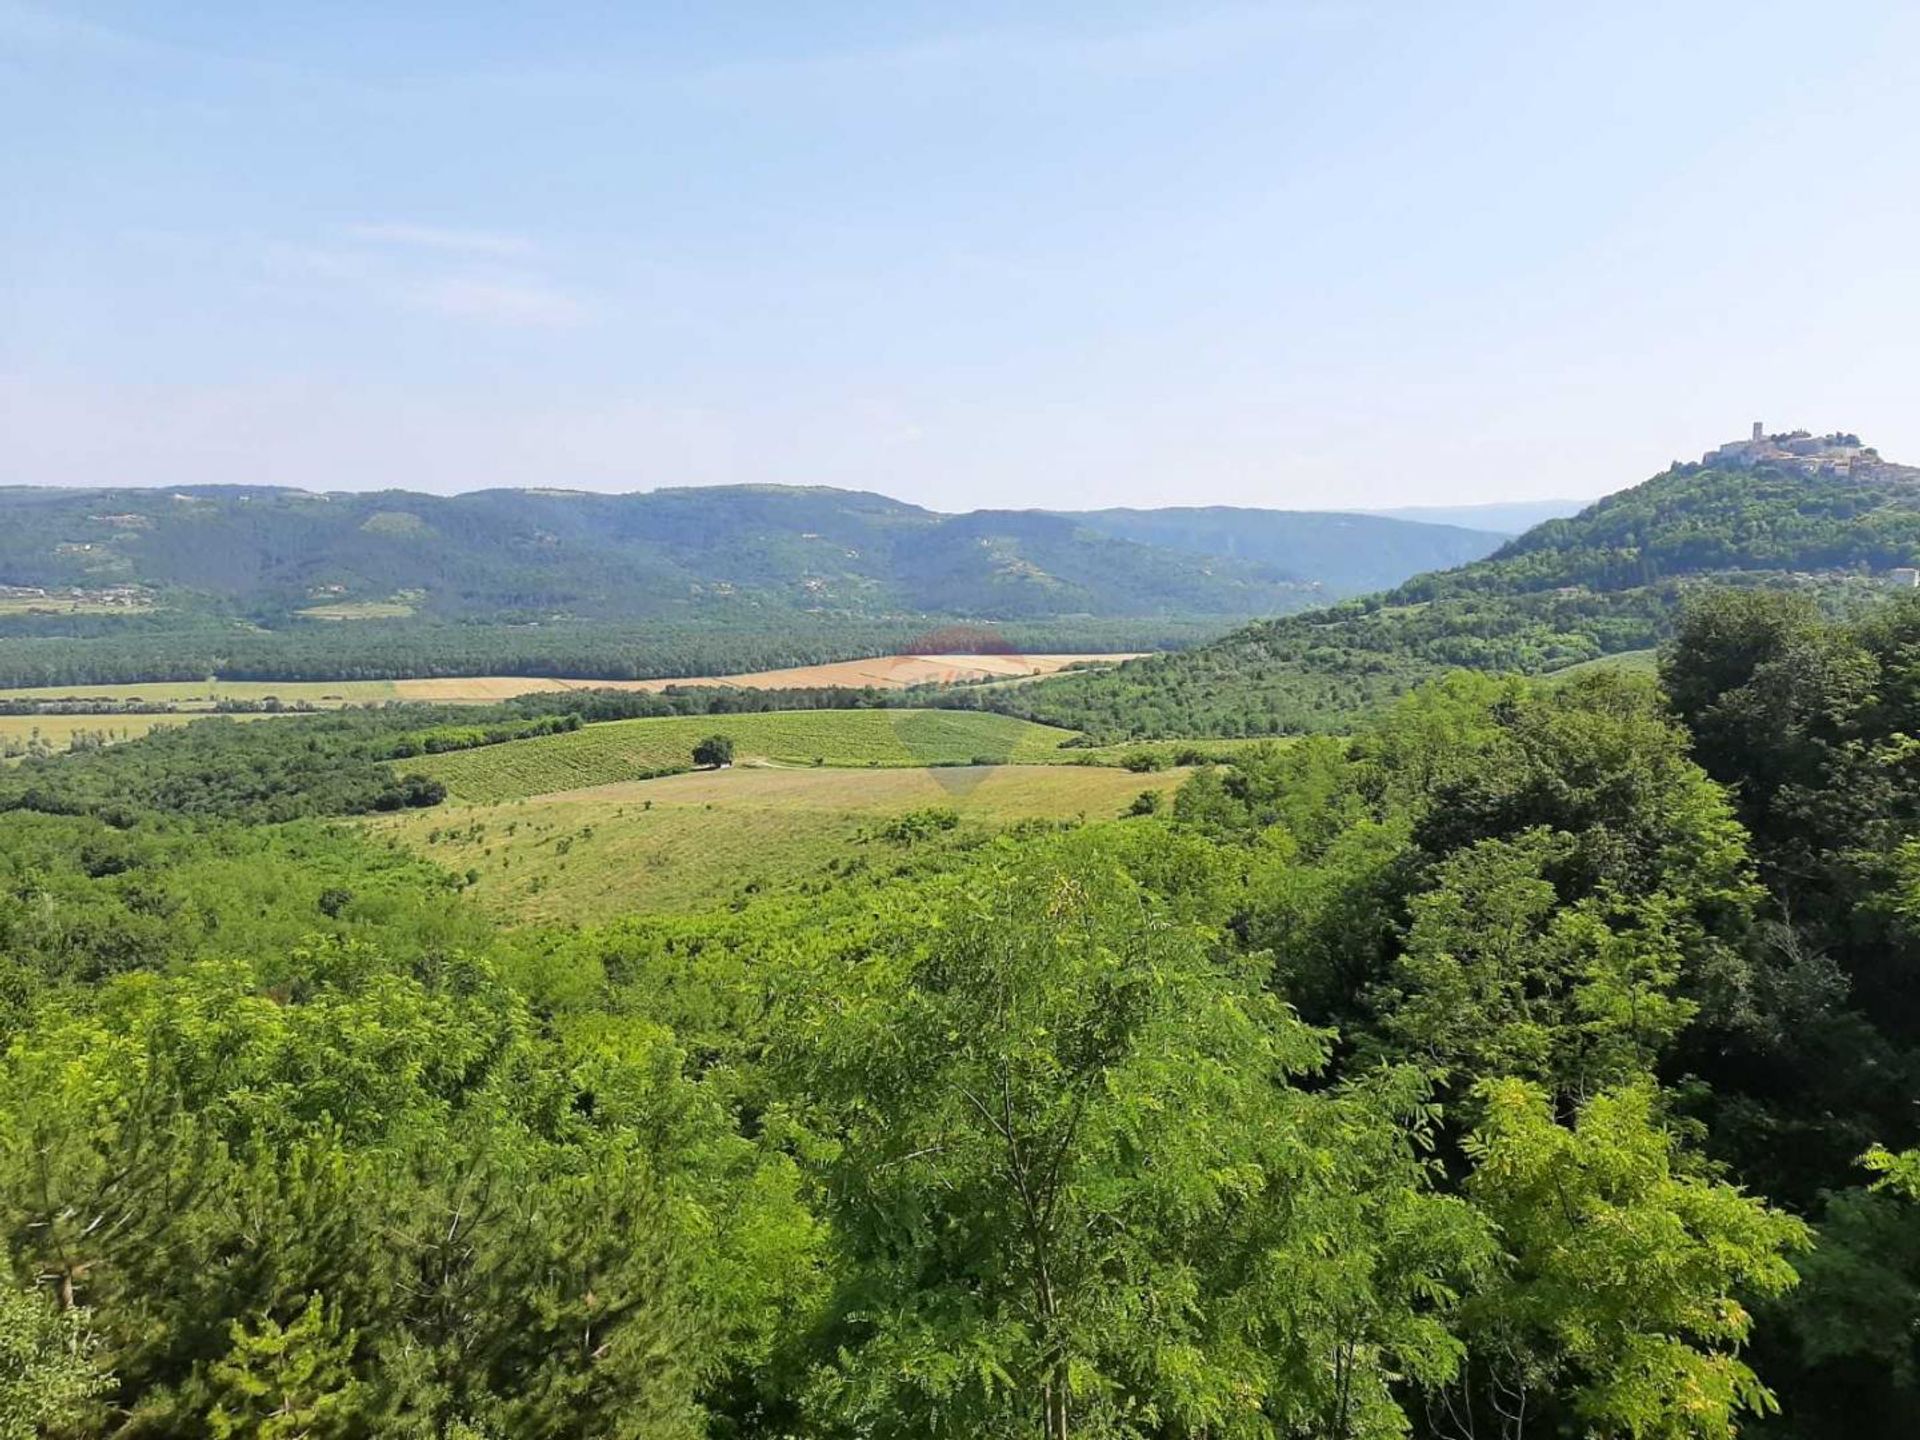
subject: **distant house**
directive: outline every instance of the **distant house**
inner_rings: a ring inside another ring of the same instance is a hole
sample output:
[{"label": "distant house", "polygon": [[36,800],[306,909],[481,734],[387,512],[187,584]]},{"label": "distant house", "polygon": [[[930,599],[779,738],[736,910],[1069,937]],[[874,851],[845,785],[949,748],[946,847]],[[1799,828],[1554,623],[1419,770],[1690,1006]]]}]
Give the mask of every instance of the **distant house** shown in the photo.
[{"label": "distant house", "polygon": [[1898,588],[1920,588],[1920,568],[1908,567],[1896,567],[1887,572],[1888,583]]}]

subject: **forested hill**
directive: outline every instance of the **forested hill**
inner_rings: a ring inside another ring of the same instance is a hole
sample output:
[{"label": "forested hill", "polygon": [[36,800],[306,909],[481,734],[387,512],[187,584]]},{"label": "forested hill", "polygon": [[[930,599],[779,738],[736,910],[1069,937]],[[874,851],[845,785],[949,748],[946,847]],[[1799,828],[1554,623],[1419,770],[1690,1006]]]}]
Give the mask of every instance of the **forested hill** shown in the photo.
[{"label": "forested hill", "polygon": [[90,490],[0,489],[0,586],[100,592],[101,603],[218,611],[271,626],[303,614],[323,619],[664,620],[750,624],[770,612],[863,618],[919,614],[1015,620],[1062,616],[1247,616],[1281,613],[1378,583],[1383,564],[1397,578],[1492,550],[1498,536],[1398,521],[1341,519],[1332,541],[1328,517],[1258,512],[1269,545],[1228,555],[1099,522],[1101,518],[1014,510],[945,515],[875,494],[820,488],[738,486],[613,495],[502,489],[448,497],[397,491],[325,494],[261,487]]},{"label": "forested hill", "polygon": [[1369,515],[1495,532],[1505,536],[1515,536],[1549,520],[1574,515],[1590,504],[1590,500],[1548,499],[1532,501],[1483,502],[1460,505],[1416,505],[1365,511]]},{"label": "forested hill", "polygon": [[1068,676],[993,697],[999,707],[1106,735],[1263,734],[1346,728],[1361,711],[1452,668],[1538,673],[1655,645],[1667,636],[1685,594],[1703,580],[1874,595],[1894,582],[1888,571],[1920,563],[1920,470],[1873,459],[1842,474],[1786,465],[1735,467],[1683,463],[1566,518],[1547,521],[1475,563],[1423,575],[1375,595],[1250,625],[1197,650],[1140,660],[1101,675]]},{"label": "forested hill", "polygon": [[1503,536],[1490,530],[1353,513],[1286,511],[1220,506],[1145,509],[1119,508],[1081,512],[1073,517],[1101,534],[1197,555],[1217,556],[1272,567],[1281,573],[1317,579],[1326,598],[1337,599],[1387,588],[1434,567],[1458,565],[1485,557],[1501,543]]},{"label": "forested hill", "polygon": [[1780,468],[1733,470],[1687,464],[1601,500],[1575,516],[1547,521],[1510,542],[1485,560],[1414,579],[1396,589],[1391,598],[1401,603],[1469,592],[1511,594],[1574,586],[1610,591],[1648,585],[1671,577],[1730,571],[1871,573],[1912,564],[1920,541],[1920,468],[1892,465],[1867,466],[1858,474],[1808,473]]}]

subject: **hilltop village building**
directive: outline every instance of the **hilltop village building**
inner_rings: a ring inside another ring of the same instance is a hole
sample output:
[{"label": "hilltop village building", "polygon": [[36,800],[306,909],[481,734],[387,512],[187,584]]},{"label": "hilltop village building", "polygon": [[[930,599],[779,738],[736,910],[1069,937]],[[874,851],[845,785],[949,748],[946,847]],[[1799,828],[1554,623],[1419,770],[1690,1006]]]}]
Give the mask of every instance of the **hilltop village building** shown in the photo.
[{"label": "hilltop village building", "polygon": [[1748,469],[1764,464],[1797,470],[1802,473],[1845,475],[1881,465],[1879,454],[1870,447],[1864,446],[1856,435],[1837,433],[1817,437],[1804,430],[1767,435],[1760,421],[1754,421],[1749,439],[1727,442],[1704,454],[1703,463],[1713,467]]}]

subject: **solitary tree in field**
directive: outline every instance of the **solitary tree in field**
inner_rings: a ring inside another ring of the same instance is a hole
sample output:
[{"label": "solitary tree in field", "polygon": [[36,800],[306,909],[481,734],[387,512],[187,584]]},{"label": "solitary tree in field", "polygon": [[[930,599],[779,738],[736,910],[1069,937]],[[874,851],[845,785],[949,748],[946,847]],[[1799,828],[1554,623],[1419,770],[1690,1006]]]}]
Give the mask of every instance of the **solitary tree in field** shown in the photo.
[{"label": "solitary tree in field", "polygon": [[693,747],[692,758],[697,767],[723,768],[731,765],[734,754],[734,745],[732,739],[723,735],[713,735],[703,739]]}]

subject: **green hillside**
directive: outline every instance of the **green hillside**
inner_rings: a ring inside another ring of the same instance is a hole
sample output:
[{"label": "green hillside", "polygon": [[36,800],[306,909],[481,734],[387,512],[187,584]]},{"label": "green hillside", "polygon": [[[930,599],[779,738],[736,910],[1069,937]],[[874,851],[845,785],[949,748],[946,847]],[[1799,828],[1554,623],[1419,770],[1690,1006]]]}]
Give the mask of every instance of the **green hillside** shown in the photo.
[{"label": "green hillside", "polygon": [[1252,509],[1241,507],[1213,506],[1152,509],[1110,509],[1084,512],[1076,518],[1102,534],[1191,554],[1216,556],[1276,568],[1279,572],[1314,579],[1325,598],[1344,598],[1396,585],[1412,574],[1480,559],[1497,549],[1506,537],[1490,530],[1431,522],[1417,523],[1377,515]]},{"label": "green hillside", "polygon": [[1254,615],[1299,608],[1321,592],[1347,593],[1452,562],[1488,551],[1497,537],[1404,521],[1254,512],[1262,542],[1252,547],[1194,534],[1182,511],[1072,514],[1001,510],[945,515],[874,494],[813,487],[729,486],[617,495],[506,489],[448,497],[397,491],[322,494],[264,487],[84,490],[0,489],[0,587],[17,587],[17,605],[72,608],[76,588],[96,614],[194,606],[274,624],[304,619],[339,625],[434,619],[716,620],[744,625],[795,612],[851,617],[942,615],[1002,620],[1053,616]]},{"label": "green hillside", "polygon": [[171,490],[0,488],[0,686],[191,680],[360,680],[502,674],[624,679],[782,668],[921,648],[1094,652],[1176,648],[1214,637],[1251,618],[1282,614],[1490,551],[1499,537],[1403,520],[1235,510],[1233,525],[1194,522],[1213,511],[1101,512],[980,511],[950,516],[873,494],[818,487],[734,486],[616,494],[504,489],[447,497],[408,492],[336,493],[226,486]]},{"label": "green hillside", "polygon": [[1869,452],[1842,474],[1791,465],[1679,465],[1568,518],[1550,520],[1474,564],[1420,576],[1383,593],[1252,625],[1185,653],[1150,657],[1101,674],[1065,676],[991,697],[996,708],[1105,736],[1277,734],[1346,727],[1357,714],[1451,668],[1538,673],[1657,644],[1667,636],[1687,592],[1703,583],[1809,589],[1829,598],[1865,598],[1887,593],[1887,571],[1920,562],[1920,470],[1881,462]]}]

